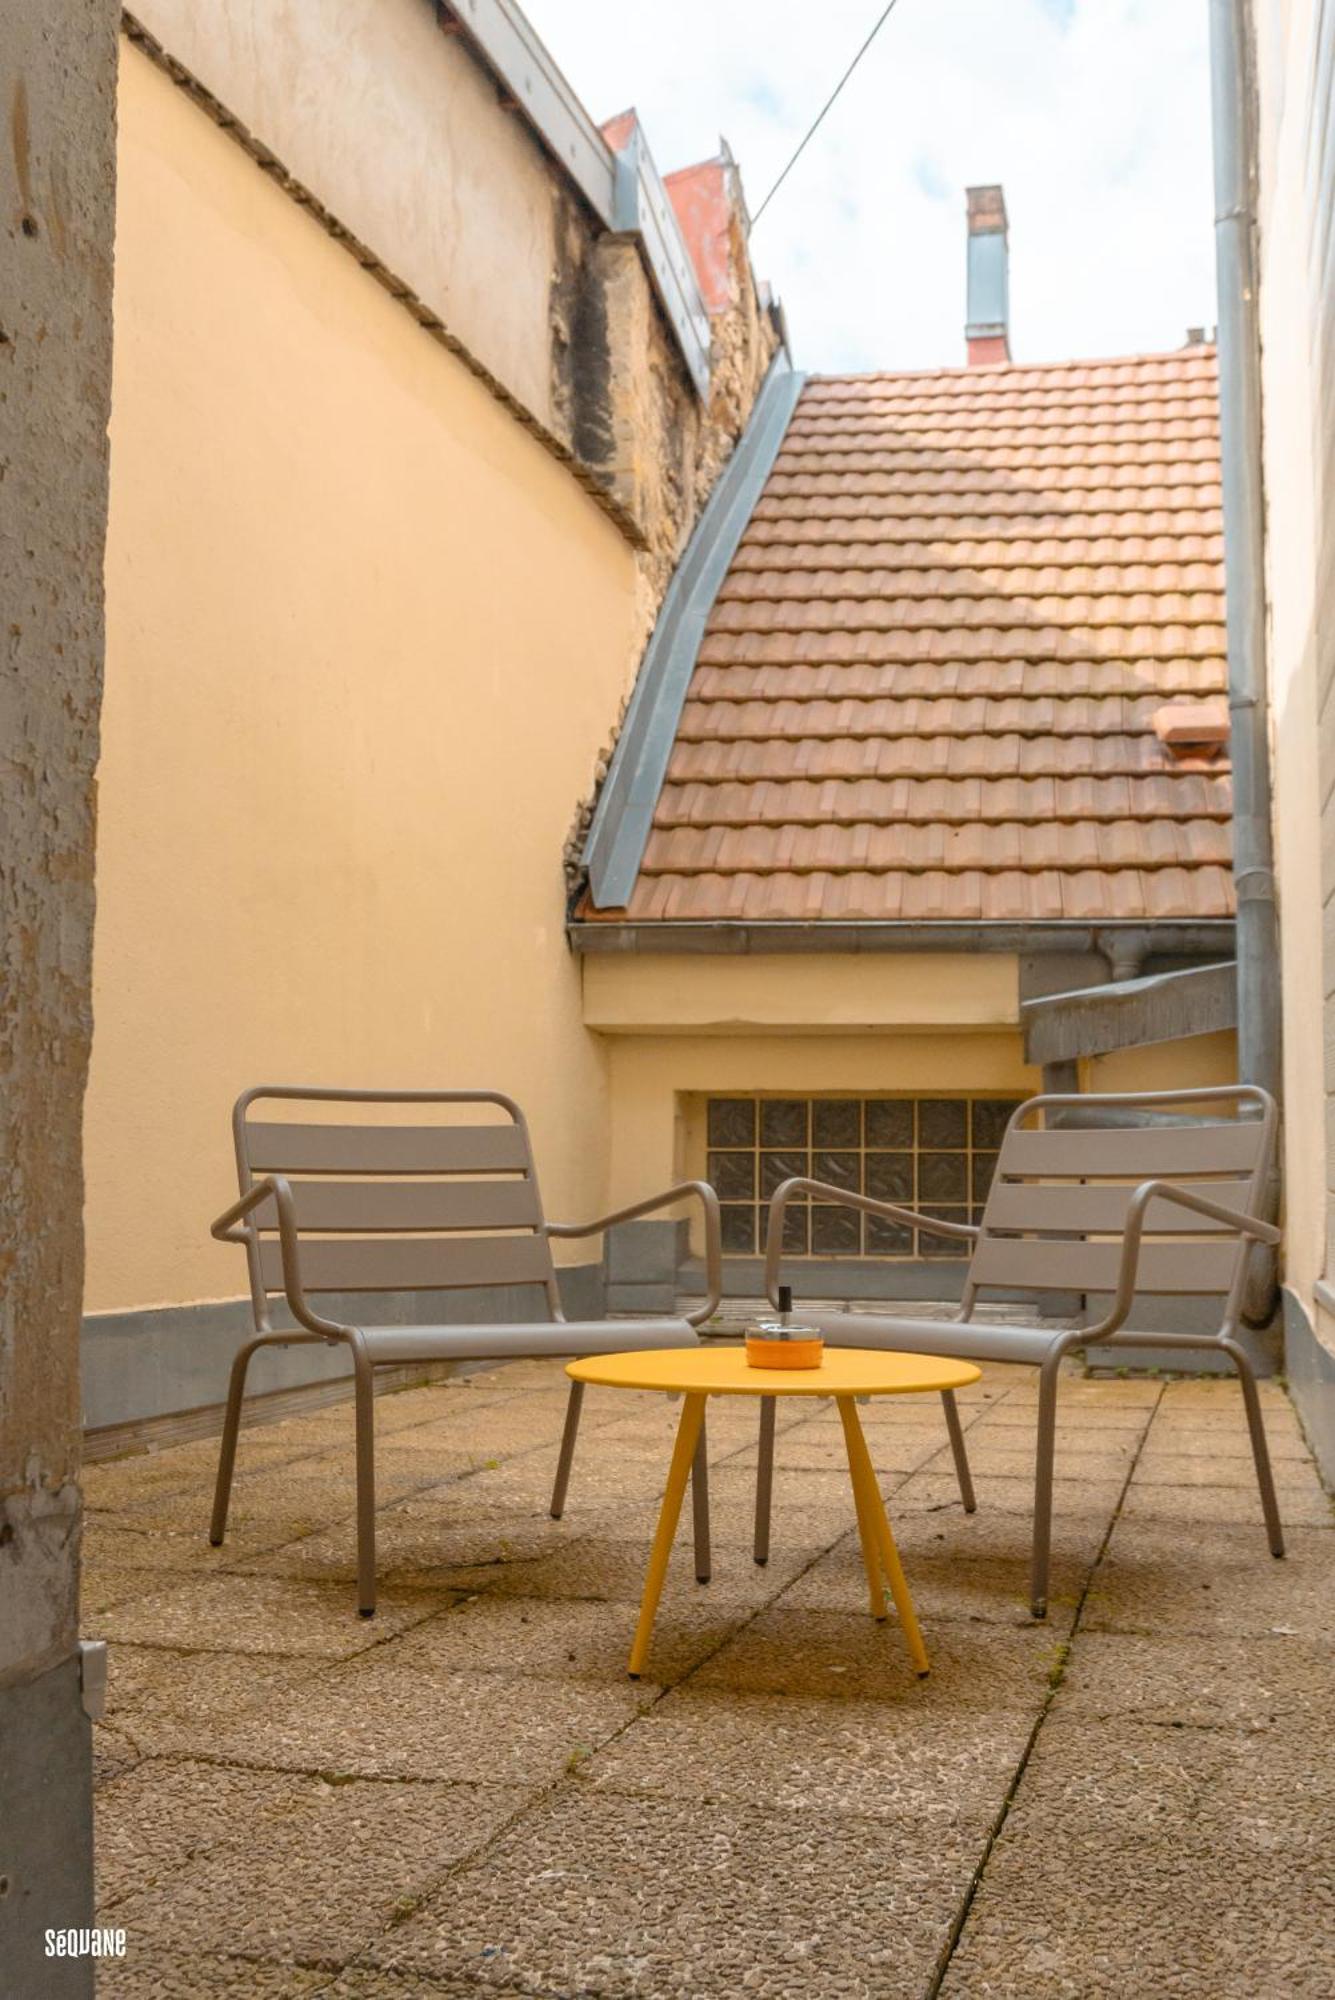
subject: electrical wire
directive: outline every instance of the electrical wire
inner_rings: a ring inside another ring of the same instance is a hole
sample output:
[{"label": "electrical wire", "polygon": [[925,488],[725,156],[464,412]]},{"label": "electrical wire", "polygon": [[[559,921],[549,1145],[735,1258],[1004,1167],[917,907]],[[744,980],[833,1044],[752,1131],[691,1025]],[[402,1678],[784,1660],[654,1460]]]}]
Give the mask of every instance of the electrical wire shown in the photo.
[{"label": "electrical wire", "polygon": [[754,227],[817,131],[898,3],[898,0],[889,0],[887,4],[811,125],[764,198],[751,221]]}]

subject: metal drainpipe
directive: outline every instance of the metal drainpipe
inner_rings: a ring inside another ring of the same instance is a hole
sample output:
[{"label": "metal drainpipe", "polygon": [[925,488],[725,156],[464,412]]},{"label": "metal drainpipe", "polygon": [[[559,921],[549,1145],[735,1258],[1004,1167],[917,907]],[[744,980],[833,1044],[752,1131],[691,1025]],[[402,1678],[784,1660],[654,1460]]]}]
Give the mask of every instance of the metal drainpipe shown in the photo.
[{"label": "metal drainpipe", "polygon": [[[1210,0],[1210,23],[1223,512],[1227,600],[1226,620],[1233,778],[1239,1069],[1241,1081],[1262,1085],[1279,1101],[1282,1090],[1282,1024],[1272,819],[1265,600],[1261,382],[1256,263],[1255,86],[1248,0]],[[1274,1302],[1273,1258],[1259,1259],[1247,1317],[1260,1319]]]}]

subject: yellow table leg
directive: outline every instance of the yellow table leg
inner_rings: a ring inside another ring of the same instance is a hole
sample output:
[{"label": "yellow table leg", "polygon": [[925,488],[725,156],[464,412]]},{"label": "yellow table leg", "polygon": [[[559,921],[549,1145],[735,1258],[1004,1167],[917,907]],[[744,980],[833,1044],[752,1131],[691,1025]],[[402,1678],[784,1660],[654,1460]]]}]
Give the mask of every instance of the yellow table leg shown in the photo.
[{"label": "yellow table leg", "polygon": [[861,1546],[869,1593],[871,1616],[878,1621],[886,1619],[885,1591],[878,1559],[876,1529],[867,1508],[863,1486],[855,1467],[854,1447],[851,1441],[850,1425],[857,1427],[858,1422],[851,1399],[841,1397],[836,1399],[844,1429]]},{"label": "yellow table leg", "polygon": [[861,1516],[864,1511],[871,1525],[881,1564],[904,1631],[911,1660],[917,1672],[922,1676],[930,1671],[930,1663],[882,1500],[853,1399],[841,1396],[837,1400],[843,1424],[851,1477]]},{"label": "yellow table leg", "polygon": [[637,1627],[629,1658],[629,1675],[637,1679],[643,1670],[676,1532],[685,1491],[705,1413],[706,1395],[692,1392],[685,1397],[657,1529],[651,1551]]}]

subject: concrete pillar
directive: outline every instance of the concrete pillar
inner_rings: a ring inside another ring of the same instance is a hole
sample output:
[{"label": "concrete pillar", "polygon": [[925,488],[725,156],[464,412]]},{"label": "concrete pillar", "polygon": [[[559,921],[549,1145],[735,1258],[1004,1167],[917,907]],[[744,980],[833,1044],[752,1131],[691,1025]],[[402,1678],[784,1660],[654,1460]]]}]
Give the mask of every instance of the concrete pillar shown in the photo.
[{"label": "concrete pillar", "polygon": [[89,1047],[95,768],[103,651],[102,593],[110,375],[117,7],[107,0],[0,0],[0,97],[8,127],[0,144],[0,595],[4,619],[0,695],[0,1338],[0,1985],[8,1993],[58,2000],[93,1992],[91,1960],[45,1957],[44,1932],[89,1923],[92,1911],[90,1726],[83,1706],[78,1648],[79,1436],[78,1344],[82,1278],[81,1113]]}]

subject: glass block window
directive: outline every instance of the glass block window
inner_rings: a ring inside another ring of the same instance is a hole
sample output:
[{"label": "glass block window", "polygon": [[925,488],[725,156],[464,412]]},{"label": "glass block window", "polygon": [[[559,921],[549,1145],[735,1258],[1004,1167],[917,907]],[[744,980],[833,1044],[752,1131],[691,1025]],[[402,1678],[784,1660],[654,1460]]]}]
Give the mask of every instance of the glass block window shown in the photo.
[{"label": "glass block window", "polygon": [[[724,1253],[734,1255],[763,1255],[767,1202],[783,1180],[806,1176],[953,1221],[979,1222],[991,1183],[1003,1131],[1019,1100],[944,1096],[913,1098],[792,1098],[741,1096],[707,1100],[707,1176],[721,1200]],[[850,1209],[805,1201],[788,1209],[784,1249],[789,1256],[951,1259],[967,1254],[967,1245]]]}]

